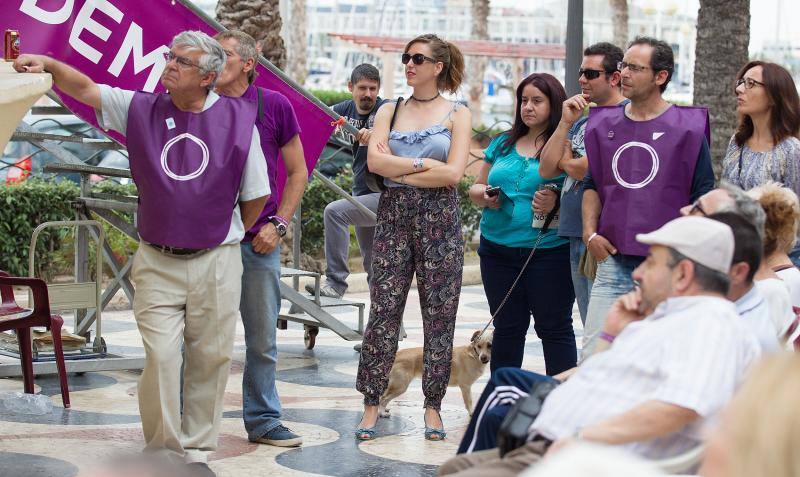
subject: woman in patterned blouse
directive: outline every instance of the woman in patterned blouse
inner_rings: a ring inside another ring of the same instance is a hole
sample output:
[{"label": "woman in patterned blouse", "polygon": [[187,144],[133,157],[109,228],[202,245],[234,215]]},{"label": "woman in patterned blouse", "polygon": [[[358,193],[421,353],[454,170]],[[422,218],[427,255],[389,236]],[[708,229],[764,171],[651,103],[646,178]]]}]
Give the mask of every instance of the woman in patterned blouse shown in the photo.
[{"label": "woman in patterned blouse", "polygon": [[[800,101],[794,82],[789,72],[777,64],[759,61],[751,61],[742,68],[737,76],[735,92],[739,117],[738,129],[732,137],[723,162],[722,178],[746,190],[772,181],[780,183],[800,196]],[[789,255],[795,265],[800,264],[800,247],[796,246]]]},{"label": "woman in patterned blouse", "polygon": [[771,181],[781,183],[800,195],[800,123],[800,100],[790,73],[777,64],[758,61],[751,61],[744,66],[738,74],[735,92],[737,99],[737,110],[740,119],[738,129],[731,139],[723,164],[722,178],[746,190]]}]

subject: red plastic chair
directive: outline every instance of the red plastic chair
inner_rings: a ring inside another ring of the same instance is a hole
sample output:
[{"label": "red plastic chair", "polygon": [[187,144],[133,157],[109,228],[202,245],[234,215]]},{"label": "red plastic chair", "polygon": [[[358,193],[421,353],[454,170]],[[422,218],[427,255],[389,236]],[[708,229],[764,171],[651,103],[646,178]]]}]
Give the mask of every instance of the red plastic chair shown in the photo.
[{"label": "red plastic chair", "polygon": [[[36,278],[10,277],[7,272],[0,271],[0,295],[2,299],[0,306],[0,331],[16,329],[24,384],[24,393],[34,394],[34,379],[30,328],[36,326],[44,326],[51,331],[64,408],[70,408],[68,383],[61,338],[61,329],[64,321],[60,315],[51,315],[47,287],[44,281]],[[17,305],[13,293],[13,286],[23,286],[31,289],[33,298],[33,310],[22,308]]]}]

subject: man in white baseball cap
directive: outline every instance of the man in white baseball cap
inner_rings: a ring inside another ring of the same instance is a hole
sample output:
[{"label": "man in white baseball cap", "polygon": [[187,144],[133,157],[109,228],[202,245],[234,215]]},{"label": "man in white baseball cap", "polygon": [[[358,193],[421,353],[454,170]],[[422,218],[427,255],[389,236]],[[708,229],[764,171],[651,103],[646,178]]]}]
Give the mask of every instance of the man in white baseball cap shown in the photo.
[{"label": "man in white baseball cap", "polygon": [[[702,444],[702,427],[730,401],[748,367],[760,354],[760,345],[737,313],[733,303],[725,298],[730,283],[728,273],[734,253],[734,237],[730,227],[721,222],[702,217],[682,217],[669,222],[654,232],[637,235],[637,240],[650,246],[647,258],[633,271],[632,278],[640,286],[618,299],[611,308],[595,351],[572,375],[544,398],[540,412],[530,427],[526,444],[501,456],[496,448],[456,456],[440,467],[438,475],[452,475],[460,477],[515,476],[545,454],[579,440],[618,446],[648,459],[665,459],[681,454]],[[523,370],[513,370],[517,377],[538,381],[549,379]],[[476,409],[474,416],[483,414],[483,409]]]}]

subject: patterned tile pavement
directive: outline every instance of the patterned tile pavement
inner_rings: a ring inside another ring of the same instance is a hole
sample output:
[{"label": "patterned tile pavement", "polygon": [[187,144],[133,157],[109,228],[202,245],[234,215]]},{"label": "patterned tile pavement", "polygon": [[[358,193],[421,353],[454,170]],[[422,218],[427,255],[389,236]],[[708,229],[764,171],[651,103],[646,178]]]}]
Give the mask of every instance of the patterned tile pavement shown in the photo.
[{"label": "patterned tile pavement", "polygon": [[[444,442],[430,442],[423,439],[423,397],[418,379],[393,405],[392,418],[379,420],[377,440],[358,444],[352,433],[360,418],[362,397],[354,388],[358,356],[352,345],[328,330],[321,330],[314,350],[305,350],[302,326],[290,322],[289,330],[279,330],[278,388],[284,409],[284,423],[304,437],[304,446],[292,450],[248,442],[241,419],[241,386],[244,351],[243,329],[240,323],[237,329],[234,359],[225,397],[225,408],[219,449],[211,456],[210,467],[221,477],[268,475],[273,476],[432,476],[439,465],[454,454],[468,421],[459,390],[451,387],[443,401],[442,416],[449,436]],[[43,416],[15,415],[0,412],[0,476],[27,477],[69,477],[77,475],[110,456],[138,452],[143,446],[136,396],[137,371],[110,371],[70,375],[72,409],[62,409],[56,376],[41,376],[36,379],[36,391],[49,396],[55,406],[54,412]],[[466,344],[474,330],[482,328],[489,316],[487,303],[481,285],[463,287],[456,330],[456,345]],[[112,352],[123,352],[127,355],[143,355],[142,346],[131,311],[104,312],[105,339]],[[417,292],[413,288],[406,306],[404,326],[409,336],[401,343],[401,348],[422,346],[422,326]],[[524,368],[543,372],[542,348],[531,327],[528,335]],[[334,315],[354,328],[357,317],[352,308],[333,309]],[[0,379],[0,393],[22,390],[21,378]],[[488,370],[472,389],[473,395],[477,398],[488,375]],[[583,330],[575,311],[573,321],[578,343]],[[347,295],[348,299],[368,303],[368,293]]]}]

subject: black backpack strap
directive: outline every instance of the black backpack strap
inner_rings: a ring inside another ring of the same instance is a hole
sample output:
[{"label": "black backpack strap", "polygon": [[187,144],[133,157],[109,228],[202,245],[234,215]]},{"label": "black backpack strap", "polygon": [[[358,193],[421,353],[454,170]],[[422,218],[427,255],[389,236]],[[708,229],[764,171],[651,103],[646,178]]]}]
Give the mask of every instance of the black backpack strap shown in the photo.
[{"label": "black backpack strap", "polygon": [[262,88],[256,87],[257,93],[257,118],[259,122],[263,122],[264,118],[263,116],[264,102],[263,93]]},{"label": "black backpack strap", "polygon": [[390,123],[389,129],[390,133],[393,129],[393,128],[400,106],[403,102],[403,97],[399,97],[396,104]]}]

